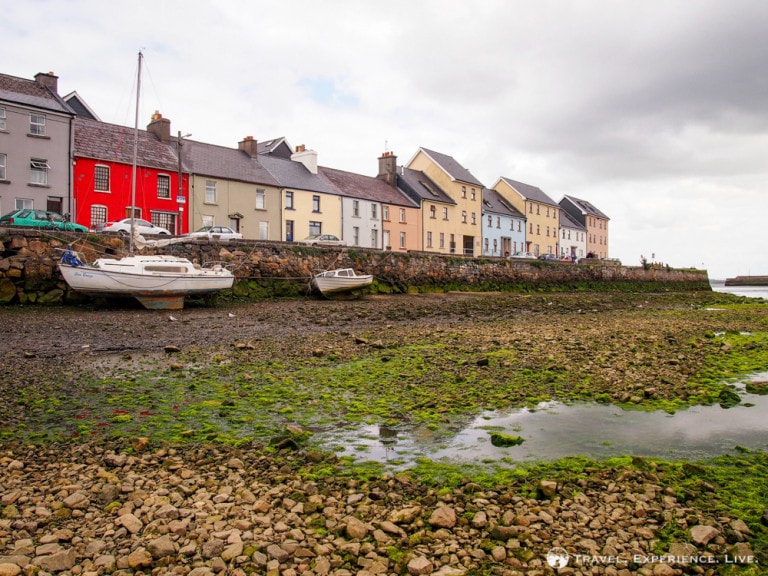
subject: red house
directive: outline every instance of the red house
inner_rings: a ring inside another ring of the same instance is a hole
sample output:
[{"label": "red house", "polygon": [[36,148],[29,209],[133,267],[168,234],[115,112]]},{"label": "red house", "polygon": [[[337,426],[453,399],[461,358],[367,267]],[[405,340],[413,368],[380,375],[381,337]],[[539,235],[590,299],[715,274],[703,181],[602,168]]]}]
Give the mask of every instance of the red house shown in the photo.
[{"label": "red house", "polygon": [[[75,221],[93,228],[98,223],[120,220],[131,216],[132,180],[134,149],[134,129],[77,116],[74,123],[74,148],[73,195],[75,207]],[[147,130],[138,130],[137,164],[134,215],[166,228],[176,235],[186,232],[184,212],[188,196],[188,175],[183,173],[170,136],[170,121],[155,113]],[[181,174],[181,188],[178,181]]]}]

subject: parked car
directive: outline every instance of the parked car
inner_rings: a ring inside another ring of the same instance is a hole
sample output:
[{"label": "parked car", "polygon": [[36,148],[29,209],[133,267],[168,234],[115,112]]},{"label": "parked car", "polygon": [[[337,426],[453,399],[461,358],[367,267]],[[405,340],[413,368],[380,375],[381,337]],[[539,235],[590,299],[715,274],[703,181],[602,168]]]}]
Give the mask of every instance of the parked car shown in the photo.
[{"label": "parked car", "polygon": [[346,242],[331,234],[322,234],[320,235],[312,235],[298,242],[312,246],[346,246]]},{"label": "parked car", "polygon": [[536,259],[535,255],[529,252],[525,252],[519,251],[513,254],[510,258],[529,259]]},{"label": "parked car", "polygon": [[225,226],[205,226],[195,231],[184,235],[193,238],[206,238],[214,240],[228,241],[232,239],[242,239],[242,234],[233,230],[232,228]]},{"label": "parked car", "polygon": [[[131,229],[131,219],[127,218],[119,221],[112,221],[96,225],[93,229],[94,232],[116,232],[122,236],[129,236]],[[171,232],[165,228],[155,225],[150,222],[143,219],[135,218],[134,223],[139,234],[144,235],[150,234],[163,235],[171,235]]]},{"label": "parked car", "polygon": [[555,261],[559,260],[557,256],[553,254],[543,254],[538,257],[539,260],[550,261]]},{"label": "parked car", "polygon": [[29,209],[15,210],[0,217],[0,226],[10,226],[29,227],[45,229],[51,229],[82,232],[89,232],[87,227],[70,221],[65,217],[58,213],[50,211]]}]

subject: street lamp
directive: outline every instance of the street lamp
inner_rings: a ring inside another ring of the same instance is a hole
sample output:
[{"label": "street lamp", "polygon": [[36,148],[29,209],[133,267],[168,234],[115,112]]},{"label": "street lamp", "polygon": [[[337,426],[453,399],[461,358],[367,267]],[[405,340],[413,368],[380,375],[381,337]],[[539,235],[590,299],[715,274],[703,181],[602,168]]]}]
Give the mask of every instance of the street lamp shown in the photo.
[{"label": "street lamp", "polygon": [[177,227],[177,235],[183,233],[182,219],[183,217],[183,206],[187,200],[186,199],[183,194],[182,177],[182,140],[191,136],[191,132],[182,136],[181,131],[178,131],[177,145],[178,149],[178,193],[176,198],[178,205],[178,214],[177,218],[178,222]]}]

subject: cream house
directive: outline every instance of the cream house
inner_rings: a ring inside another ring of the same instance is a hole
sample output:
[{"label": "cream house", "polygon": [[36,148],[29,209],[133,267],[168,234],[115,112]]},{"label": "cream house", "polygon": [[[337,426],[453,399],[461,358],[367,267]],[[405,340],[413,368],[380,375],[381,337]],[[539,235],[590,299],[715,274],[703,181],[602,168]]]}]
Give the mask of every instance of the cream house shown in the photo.
[{"label": "cream house", "polygon": [[235,149],[184,139],[180,142],[183,168],[190,173],[188,218],[191,231],[208,225],[226,225],[241,233],[246,239],[279,240],[280,228],[280,187],[277,181],[262,164],[256,150],[256,141],[247,137]]},{"label": "cream house", "polygon": [[560,221],[558,204],[537,187],[522,183],[505,177],[500,177],[492,188],[500,194],[515,208],[525,216],[527,226],[525,238],[526,246],[524,251],[532,253],[536,256],[547,254],[557,255],[559,251],[559,231]]},{"label": "cream house", "polygon": [[[423,249],[427,251],[475,256],[481,255],[481,237],[482,195],[483,185],[465,168],[452,157],[421,147],[407,164],[407,168],[425,175],[429,178],[419,183],[435,197],[431,202],[428,196],[422,201],[422,209],[427,211],[422,215],[423,231]],[[441,201],[439,190],[448,196],[450,202]],[[438,190],[431,190],[436,186]]]}]

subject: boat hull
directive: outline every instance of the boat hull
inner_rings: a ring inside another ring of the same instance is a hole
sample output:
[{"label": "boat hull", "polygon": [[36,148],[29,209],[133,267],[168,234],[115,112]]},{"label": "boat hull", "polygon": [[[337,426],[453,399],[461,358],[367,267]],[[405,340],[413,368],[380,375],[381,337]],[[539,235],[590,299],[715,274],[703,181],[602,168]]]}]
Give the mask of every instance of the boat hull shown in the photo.
[{"label": "boat hull", "polygon": [[234,275],[223,267],[211,268],[196,268],[187,259],[171,257],[128,257],[120,260],[98,260],[92,265],[83,265],[75,266],[63,262],[59,262],[59,269],[66,282],[73,290],[95,296],[134,297],[147,309],[183,309],[184,298],[189,295],[200,295],[231,288],[234,282]]},{"label": "boat hull", "polygon": [[[312,288],[324,296],[329,296],[354,292],[365,288],[371,285],[373,280],[373,275],[358,275],[350,270],[348,271],[330,271],[313,276],[311,283]],[[348,275],[342,275],[343,272]]]}]

